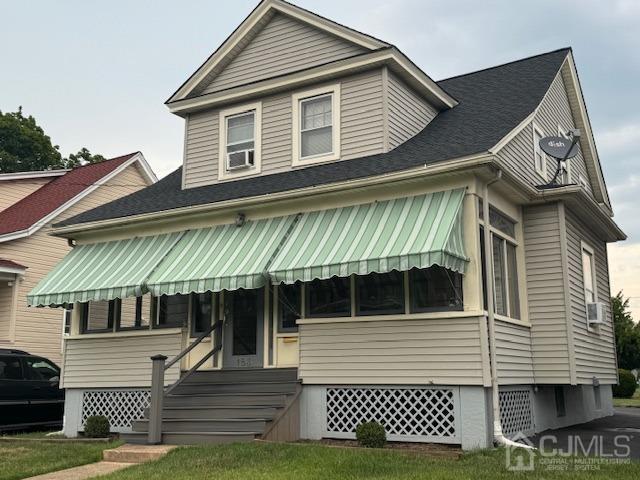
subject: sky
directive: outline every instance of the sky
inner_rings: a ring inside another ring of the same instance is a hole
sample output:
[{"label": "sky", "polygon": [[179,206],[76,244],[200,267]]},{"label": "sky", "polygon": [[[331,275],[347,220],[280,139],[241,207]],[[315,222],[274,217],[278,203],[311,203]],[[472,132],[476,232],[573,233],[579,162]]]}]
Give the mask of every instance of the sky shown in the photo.
[{"label": "sky", "polygon": [[[212,53],[255,6],[258,0],[108,0],[33,0],[26,2],[3,0],[0,36],[0,111],[15,111],[21,104],[25,114],[33,115],[65,156],[85,146],[110,158],[140,149],[160,178],[181,164],[184,127],[182,119],[169,113],[163,103],[193,71]],[[628,241],[609,246],[612,292],[622,289],[630,297],[635,318],[640,320],[640,222],[637,205],[640,198],[640,179],[638,150],[640,131],[640,0],[486,0],[295,0],[295,4],[396,45],[431,77],[437,80],[568,46],[572,46],[616,220],[628,235]]]}]

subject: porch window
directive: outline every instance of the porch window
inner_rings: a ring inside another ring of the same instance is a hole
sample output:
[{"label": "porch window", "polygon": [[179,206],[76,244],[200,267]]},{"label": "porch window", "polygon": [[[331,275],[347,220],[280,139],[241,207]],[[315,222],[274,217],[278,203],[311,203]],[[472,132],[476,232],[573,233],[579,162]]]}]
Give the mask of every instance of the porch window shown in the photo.
[{"label": "porch window", "polygon": [[306,285],[306,293],[307,317],[346,317],[351,316],[351,299],[350,278],[346,277],[338,277],[334,276],[326,280],[315,279]]},{"label": "porch window", "polygon": [[120,303],[120,307],[119,318],[116,327],[117,331],[149,328],[151,316],[151,297],[148,295],[138,297],[131,297],[123,299]]},{"label": "porch window", "polygon": [[281,284],[278,288],[278,333],[291,332],[298,332],[298,327],[296,322],[302,315],[302,283],[299,281],[294,284]]},{"label": "porch window", "polygon": [[435,265],[425,269],[419,269],[415,268],[409,271],[410,297],[411,313],[420,312],[452,310],[462,310],[463,306],[462,285],[462,275],[440,266]]},{"label": "porch window", "polygon": [[83,333],[101,333],[112,332],[114,329],[115,322],[119,317],[119,299],[107,301],[93,301],[81,304],[81,324]]},{"label": "porch window", "polygon": [[212,292],[205,292],[207,293],[191,294],[191,337],[197,337],[208,330],[211,326],[214,309],[214,302]]},{"label": "porch window", "polygon": [[188,308],[189,296],[177,294],[171,296],[163,295],[159,297],[154,297],[152,310],[153,326],[156,328],[161,328],[182,327],[186,323],[188,315]]},{"label": "porch window", "polygon": [[405,309],[404,296],[404,277],[402,273],[394,270],[388,273],[372,273],[368,275],[360,275],[356,276],[356,309],[357,315],[372,315],[395,314],[404,313]]}]

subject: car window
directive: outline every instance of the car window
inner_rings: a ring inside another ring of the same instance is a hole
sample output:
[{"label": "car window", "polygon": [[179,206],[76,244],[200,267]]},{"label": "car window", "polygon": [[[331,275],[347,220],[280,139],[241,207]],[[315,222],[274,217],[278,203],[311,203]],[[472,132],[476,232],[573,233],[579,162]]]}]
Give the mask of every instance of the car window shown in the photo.
[{"label": "car window", "polygon": [[50,380],[51,378],[59,376],[59,371],[57,367],[44,359],[38,358],[25,358],[24,361],[26,369],[27,377],[32,380]]},{"label": "car window", "polygon": [[20,361],[18,357],[4,356],[0,356],[0,380],[22,380],[23,378],[22,369]]}]

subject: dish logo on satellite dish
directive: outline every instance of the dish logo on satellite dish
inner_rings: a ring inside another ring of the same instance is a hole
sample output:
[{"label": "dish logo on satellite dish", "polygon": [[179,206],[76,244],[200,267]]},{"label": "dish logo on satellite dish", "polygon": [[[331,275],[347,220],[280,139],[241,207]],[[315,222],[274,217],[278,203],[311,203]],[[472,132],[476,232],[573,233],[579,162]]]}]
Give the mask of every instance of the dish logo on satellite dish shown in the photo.
[{"label": "dish logo on satellite dish", "polygon": [[562,137],[556,136],[542,138],[539,143],[542,150],[550,156],[560,160],[565,160],[574,157],[578,152],[577,142],[574,140],[570,141]]},{"label": "dish logo on satellite dish", "polygon": [[551,147],[554,147],[561,148],[566,146],[566,143],[564,142],[565,141],[552,139],[548,141],[547,145]]}]

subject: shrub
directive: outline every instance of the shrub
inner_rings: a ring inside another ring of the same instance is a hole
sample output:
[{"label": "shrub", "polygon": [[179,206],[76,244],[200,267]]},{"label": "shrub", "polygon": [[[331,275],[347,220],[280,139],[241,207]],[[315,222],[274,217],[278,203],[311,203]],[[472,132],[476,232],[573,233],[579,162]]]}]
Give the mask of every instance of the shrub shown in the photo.
[{"label": "shrub", "polygon": [[356,431],[356,437],[359,444],[364,447],[371,448],[383,448],[386,443],[386,435],[384,426],[377,422],[373,421],[371,422],[365,422],[357,426]]},{"label": "shrub", "polygon": [[109,420],[105,416],[99,415],[88,417],[85,423],[85,431],[84,429],[85,436],[92,438],[101,438],[108,437],[110,433],[110,427]]},{"label": "shrub", "polygon": [[619,369],[619,381],[618,385],[613,385],[613,396],[620,398],[631,398],[634,394],[637,387],[636,380],[634,376],[629,370]]}]

